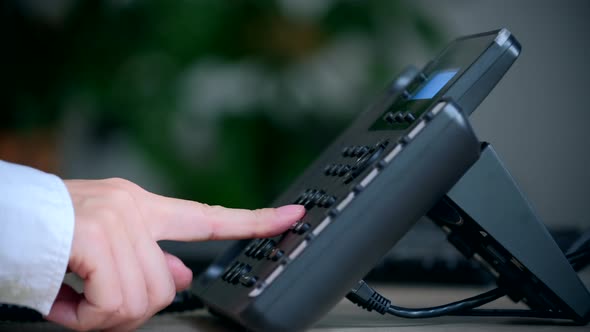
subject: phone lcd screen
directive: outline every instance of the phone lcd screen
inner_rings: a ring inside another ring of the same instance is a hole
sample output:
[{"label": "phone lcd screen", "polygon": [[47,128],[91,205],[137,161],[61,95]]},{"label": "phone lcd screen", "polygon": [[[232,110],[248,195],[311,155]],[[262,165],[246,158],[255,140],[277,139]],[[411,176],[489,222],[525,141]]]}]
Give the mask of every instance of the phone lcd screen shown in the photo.
[{"label": "phone lcd screen", "polygon": [[426,99],[430,99],[436,95],[456,74],[460,70],[457,68],[453,69],[449,69],[436,72],[432,74],[430,79],[412,96],[411,100]]}]

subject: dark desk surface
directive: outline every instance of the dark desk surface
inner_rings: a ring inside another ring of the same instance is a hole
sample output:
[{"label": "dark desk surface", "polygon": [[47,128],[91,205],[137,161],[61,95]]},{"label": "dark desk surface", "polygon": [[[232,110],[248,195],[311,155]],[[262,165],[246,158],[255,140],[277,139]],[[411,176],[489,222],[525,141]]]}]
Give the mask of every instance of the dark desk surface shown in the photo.
[{"label": "dark desk surface", "polygon": [[[470,331],[590,331],[590,326],[578,326],[566,321],[518,318],[460,317],[446,317],[416,320],[400,318],[388,315],[383,316],[374,312],[366,312],[344,299],[335,308],[310,330],[323,332],[334,331],[413,331],[455,331],[460,329]],[[424,307],[447,303],[475,295],[487,290],[482,288],[456,287],[433,287],[417,286],[390,285],[376,287],[397,305],[412,307]],[[163,315],[154,317],[138,330],[140,331],[193,332],[197,331],[218,332],[235,331],[236,327],[228,324],[210,315],[204,310],[198,311]],[[0,331],[66,331],[60,327],[47,323],[14,324],[0,323]],[[500,299],[486,307],[491,308],[525,308],[507,299]]]}]

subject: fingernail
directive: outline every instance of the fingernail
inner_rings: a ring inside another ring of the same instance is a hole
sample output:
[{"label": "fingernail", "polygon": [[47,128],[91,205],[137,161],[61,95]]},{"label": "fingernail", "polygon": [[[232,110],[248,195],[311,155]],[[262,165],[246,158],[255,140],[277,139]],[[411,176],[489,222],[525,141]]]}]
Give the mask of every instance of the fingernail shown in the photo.
[{"label": "fingernail", "polygon": [[303,214],[305,210],[305,208],[301,205],[285,205],[287,206],[283,206],[276,209],[277,214],[281,216],[287,217],[294,216],[299,216]]}]

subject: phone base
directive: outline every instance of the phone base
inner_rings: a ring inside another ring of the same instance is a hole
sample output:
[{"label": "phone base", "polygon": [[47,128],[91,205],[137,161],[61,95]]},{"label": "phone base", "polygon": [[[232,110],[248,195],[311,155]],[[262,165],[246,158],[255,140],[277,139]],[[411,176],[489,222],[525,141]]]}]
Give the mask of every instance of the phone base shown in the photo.
[{"label": "phone base", "polygon": [[525,302],[531,309],[539,311],[559,312],[579,323],[587,323],[590,318],[590,294],[550,234],[542,223],[491,145],[484,142],[479,160],[474,164],[439,203],[427,215],[448,234],[448,240],[467,257],[477,259],[495,275],[498,284],[512,300]]}]

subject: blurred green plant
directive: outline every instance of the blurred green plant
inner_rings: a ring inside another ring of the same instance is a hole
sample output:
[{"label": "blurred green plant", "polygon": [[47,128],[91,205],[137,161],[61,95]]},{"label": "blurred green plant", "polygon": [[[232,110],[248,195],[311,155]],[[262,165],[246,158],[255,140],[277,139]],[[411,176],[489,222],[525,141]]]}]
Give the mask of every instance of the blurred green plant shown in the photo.
[{"label": "blurred green plant", "polygon": [[58,125],[67,112],[79,112],[91,120],[96,130],[104,135],[117,131],[125,132],[170,183],[175,195],[207,202],[246,207],[264,206],[291,181],[354,116],[404,65],[396,56],[396,48],[410,37],[429,50],[436,50],[446,38],[436,22],[409,1],[318,1],[310,0],[254,1],[95,1],[63,1],[62,15],[43,17],[34,9],[35,1],[4,1],[0,6],[0,32],[3,42],[1,55],[3,107],[0,117],[0,128],[23,130]]}]

